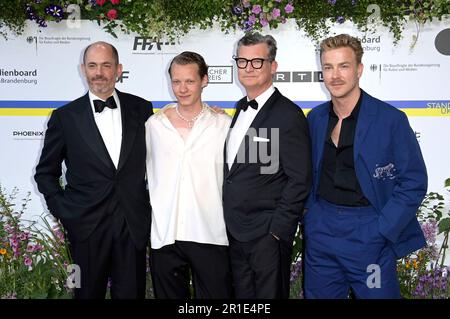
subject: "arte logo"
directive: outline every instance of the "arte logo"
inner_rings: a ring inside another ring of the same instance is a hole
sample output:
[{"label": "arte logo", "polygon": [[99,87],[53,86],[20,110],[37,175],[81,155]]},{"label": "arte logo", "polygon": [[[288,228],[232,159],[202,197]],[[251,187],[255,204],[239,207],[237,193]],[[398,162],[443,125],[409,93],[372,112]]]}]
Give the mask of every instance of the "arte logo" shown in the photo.
[{"label": "arte logo", "polygon": [[273,76],[273,82],[295,82],[304,83],[319,82],[323,82],[323,76],[322,71],[294,71],[290,72],[276,72]]},{"label": "arte logo", "polygon": [[175,46],[175,42],[165,42],[161,41],[156,38],[142,37],[135,37],[133,45],[133,54],[154,54],[162,51],[168,47],[172,47]]}]

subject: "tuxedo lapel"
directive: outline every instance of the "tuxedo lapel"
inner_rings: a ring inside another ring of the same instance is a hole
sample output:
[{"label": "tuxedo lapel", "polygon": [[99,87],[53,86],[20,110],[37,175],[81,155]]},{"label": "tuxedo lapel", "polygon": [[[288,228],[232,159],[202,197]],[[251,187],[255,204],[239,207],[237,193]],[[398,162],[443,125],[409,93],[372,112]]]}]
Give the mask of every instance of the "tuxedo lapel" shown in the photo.
[{"label": "tuxedo lapel", "polygon": [[99,131],[95,122],[90,102],[88,92],[82,99],[76,110],[78,116],[74,121],[78,128],[78,132],[84,141],[88,146],[101,161],[103,163],[109,168],[114,168],[114,165],[110,157],[106,147]]},{"label": "tuxedo lapel", "polygon": [[133,103],[127,99],[126,96],[117,90],[116,91],[119,98],[121,107],[122,123],[122,141],[120,154],[118,166],[118,171],[122,168],[128,157],[131,151],[138,127],[138,121],[136,112],[134,112],[134,108],[129,104]]}]

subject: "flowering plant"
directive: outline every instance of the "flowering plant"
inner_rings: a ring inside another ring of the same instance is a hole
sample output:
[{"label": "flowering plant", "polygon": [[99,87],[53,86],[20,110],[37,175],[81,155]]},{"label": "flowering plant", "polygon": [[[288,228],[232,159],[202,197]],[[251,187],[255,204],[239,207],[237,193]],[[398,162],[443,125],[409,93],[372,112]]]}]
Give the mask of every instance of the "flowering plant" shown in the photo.
[{"label": "flowering plant", "polygon": [[[402,296],[406,298],[450,298],[450,267],[445,265],[450,229],[450,218],[444,200],[443,196],[437,193],[432,192],[427,194],[418,211],[418,217],[427,242],[426,247],[399,260],[397,264],[397,269],[399,277]],[[438,246],[438,235],[442,236],[442,242]],[[450,185],[450,178],[446,182],[447,192]]]},{"label": "flowering plant", "polygon": [[231,22],[238,25],[242,30],[247,31],[260,29],[267,26],[271,28],[277,28],[280,23],[285,23],[288,18],[293,16],[294,9],[293,0],[272,0],[268,1],[260,0],[256,0],[252,1],[248,0],[241,0],[231,6]]},{"label": "flowering plant", "polygon": [[144,37],[166,37],[172,39],[180,38],[194,28],[207,29],[218,23],[223,31],[227,33],[232,30],[240,29],[248,31],[266,27],[274,29],[291,17],[297,24],[298,28],[306,33],[310,38],[317,41],[329,35],[331,25],[352,21],[360,31],[374,31],[379,24],[387,27],[392,34],[395,42],[401,39],[403,29],[408,19],[418,23],[418,27],[428,21],[441,18],[450,13],[450,2],[446,0],[425,1],[421,0],[401,0],[397,1],[385,0],[197,0],[193,1],[179,0],[24,0],[0,1],[0,35],[7,36],[7,30],[21,34],[26,20],[34,20],[40,27],[45,27],[48,21],[59,21],[68,17],[67,9],[70,4],[79,5],[79,18],[99,22],[107,32],[115,36],[117,28],[126,33],[134,32]]},{"label": "flowering plant", "polygon": [[38,226],[36,222],[26,221],[23,217],[29,198],[30,193],[24,200],[18,211],[13,203],[19,190],[14,189],[8,197],[0,187],[0,298],[4,299],[27,298],[66,298],[71,296],[71,290],[67,287],[66,282],[68,277],[66,269],[70,262],[70,257],[62,229],[56,222],[52,227],[47,217],[42,217],[44,228]]}]

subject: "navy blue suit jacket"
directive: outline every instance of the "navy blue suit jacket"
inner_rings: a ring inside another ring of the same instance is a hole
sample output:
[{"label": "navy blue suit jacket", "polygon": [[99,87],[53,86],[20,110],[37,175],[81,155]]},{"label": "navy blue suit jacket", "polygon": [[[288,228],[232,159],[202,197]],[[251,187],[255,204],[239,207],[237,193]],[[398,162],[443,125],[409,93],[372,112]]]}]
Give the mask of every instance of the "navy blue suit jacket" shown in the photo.
[{"label": "navy blue suit jacket", "polygon": [[[379,214],[379,231],[393,248],[398,258],[402,257],[424,246],[426,242],[422,231],[416,217],[417,210],[427,191],[427,176],[425,164],[415,135],[410,126],[406,115],[394,107],[373,97],[361,90],[362,100],[355,134],[354,147],[354,162],[356,174],[363,193]],[[308,115],[308,120],[312,145],[313,187],[306,207],[311,207],[316,200],[321,171],[321,166],[328,122],[330,101],[315,107]]]}]

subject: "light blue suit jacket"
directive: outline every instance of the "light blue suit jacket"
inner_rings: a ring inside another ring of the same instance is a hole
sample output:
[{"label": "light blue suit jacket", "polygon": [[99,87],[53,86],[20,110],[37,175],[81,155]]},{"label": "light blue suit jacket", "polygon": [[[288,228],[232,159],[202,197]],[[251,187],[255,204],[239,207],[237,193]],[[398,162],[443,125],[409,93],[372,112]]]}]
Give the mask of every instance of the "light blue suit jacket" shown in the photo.
[{"label": "light blue suit jacket", "polygon": [[[362,98],[356,130],[354,144],[354,162],[356,174],[363,193],[379,214],[379,231],[388,241],[394,250],[398,259],[424,246],[426,242],[422,231],[416,217],[417,210],[427,191],[427,176],[425,164],[415,135],[410,126],[406,115],[394,107],[373,97],[361,90]],[[308,115],[309,130],[312,142],[313,187],[307,203],[308,208],[317,200],[318,183],[320,179],[323,151],[329,116],[330,101],[314,108]]]}]

